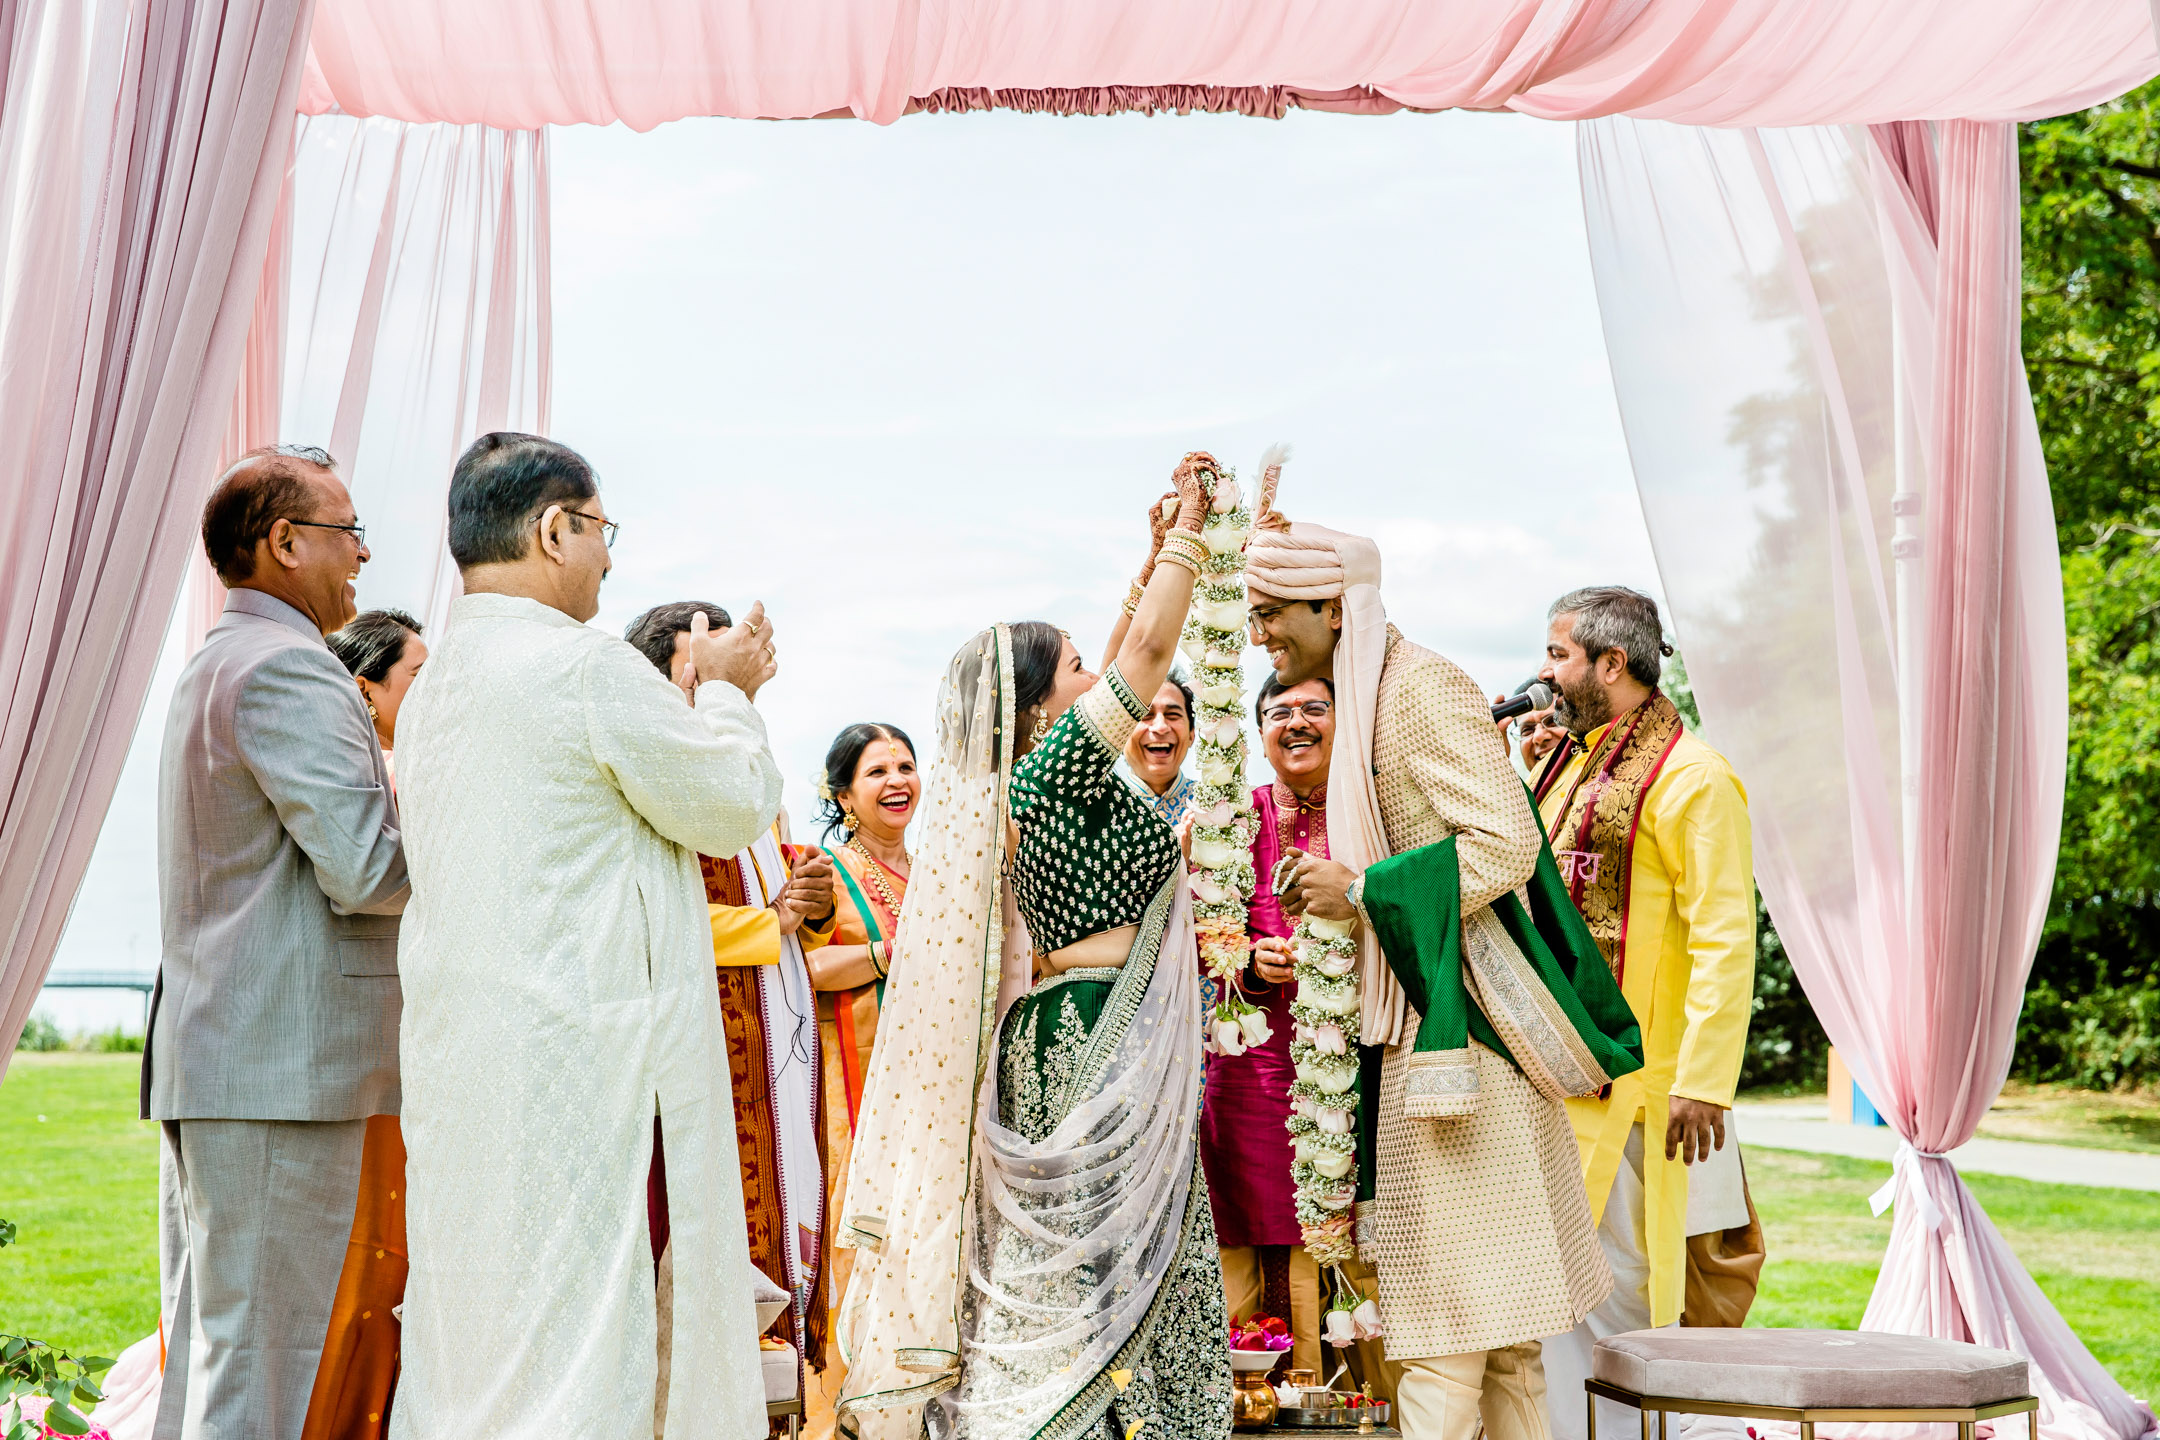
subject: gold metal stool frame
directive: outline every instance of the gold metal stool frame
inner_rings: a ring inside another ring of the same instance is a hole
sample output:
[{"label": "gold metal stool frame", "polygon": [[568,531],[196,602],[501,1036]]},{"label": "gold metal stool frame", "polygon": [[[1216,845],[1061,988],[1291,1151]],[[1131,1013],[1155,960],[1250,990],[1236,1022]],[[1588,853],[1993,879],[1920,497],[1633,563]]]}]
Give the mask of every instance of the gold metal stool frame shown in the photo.
[{"label": "gold metal stool frame", "polygon": [[[1600,1397],[1637,1408],[1641,1418],[1641,1440],[1652,1440],[1651,1415],[1657,1413],[1657,1440],[1667,1440],[1667,1414],[1700,1414],[1797,1421],[1800,1440],[1814,1440],[1817,1423],[1886,1421],[1958,1423],[1960,1440],[1974,1440],[1977,1422],[2015,1413],[2035,1414],[2038,1397],[2027,1395],[1977,1407],[1868,1407],[1800,1408],[1744,1404],[1643,1395],[1611,1383],[1593,1378],[1586,1381],[1589,1440],[1597,1440],[1596,1399]],[[2034,1423],[2028,1421],[2028,1440]]]}]

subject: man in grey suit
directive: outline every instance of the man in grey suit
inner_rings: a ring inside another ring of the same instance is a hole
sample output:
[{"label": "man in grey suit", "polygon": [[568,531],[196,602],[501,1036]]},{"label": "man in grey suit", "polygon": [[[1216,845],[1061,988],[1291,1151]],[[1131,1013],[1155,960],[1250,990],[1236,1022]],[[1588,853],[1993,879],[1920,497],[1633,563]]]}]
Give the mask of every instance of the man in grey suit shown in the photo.
[{"label": "man in grey suit", "polygon": [[204,549],[228,591],[223,615],[182,672],[167,719],[160,768],[159,839],[162,958],[143,1064],[143,1116],[161,1122],[161,1261],[170,1334],[157,1440],[299,1440],[355,1212],[366,1118],[399,1110],[397,932],[409,889],[388,774],[359,690],[323,640],[355,615],[353,581],[369,555],[348,494],[322,450],[279,446],[244,457],[223,476],[202,517]]}]

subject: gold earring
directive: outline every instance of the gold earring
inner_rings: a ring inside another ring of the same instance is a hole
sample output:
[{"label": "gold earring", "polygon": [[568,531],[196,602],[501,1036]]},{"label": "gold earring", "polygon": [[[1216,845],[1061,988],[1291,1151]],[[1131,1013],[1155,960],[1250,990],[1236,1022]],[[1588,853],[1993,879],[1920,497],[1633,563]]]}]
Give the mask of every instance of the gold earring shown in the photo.
[{"label": "gold earring", "polygon": [[850,808],[844,810],[842,820],[843,827],[851,832],[859,830],[860,822],[856,813]]},{"label": "gold earring", "polygon": [[364,704],[371,722],[380,719],[376,707],[364,686],[361,690]]},{"label": "gold earring", "polygon": [[1036,719],[1030,733],[1030,742],[1031,746],[1041,741],[1046,734],[1050,724],[1046,711],[1038,710]]}]

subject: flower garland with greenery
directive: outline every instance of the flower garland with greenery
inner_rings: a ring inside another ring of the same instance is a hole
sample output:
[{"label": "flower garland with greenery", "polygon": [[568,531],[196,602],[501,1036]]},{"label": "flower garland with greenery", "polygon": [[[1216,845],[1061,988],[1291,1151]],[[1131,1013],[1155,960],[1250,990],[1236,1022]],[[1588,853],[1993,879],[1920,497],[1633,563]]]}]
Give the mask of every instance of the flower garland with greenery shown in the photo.
[{"label": "flower garland with greenery", "polygon": [[1291,1053],[1296,1075],[1290,1089],[1295,1210],[1306,1249],[1320,1267],[1337,1266],[1355,1257],[1354,1212],[1357,1187],[1356,1119],[1360,1098],[1358,1053],[1360,993],[1352,922],[1327,920],[1307,915],[1298,920],[1291,937],[1298,996],[1290,1007],[1294,1025]]},{"label": "flower garland with greenery", "polygon": [[1223,467],[1200,480],[1210,509],[1199,534],[1208,556],[1197,582],[1179,646],[1195,673],[1194,755],[1199,778],[1193,796],[1190,860],[1195,925],[1203,968],[1215,984],[1217,998],[1208,1029],[1209,1051],[1236,1055],[1271,1038],[1265,1012],[1244,999],[1237,984],[1248,963],[1247,903],[1256,883],[1249,850],[1258,822],[1246,787],[1242,660],[1246,641],[1245,544],[1252,527],[1252,512],[1243,506],[1235,471]]}]

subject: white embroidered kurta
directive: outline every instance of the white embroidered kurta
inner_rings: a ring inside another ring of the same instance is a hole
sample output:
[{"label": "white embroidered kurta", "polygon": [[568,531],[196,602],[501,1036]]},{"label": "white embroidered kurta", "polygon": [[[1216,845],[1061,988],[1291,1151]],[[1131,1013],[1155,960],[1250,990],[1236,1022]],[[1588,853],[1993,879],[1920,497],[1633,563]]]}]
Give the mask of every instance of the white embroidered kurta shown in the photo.
[{"label": "white embroidered kurta", "polygon": [[653,1428],[656,1374],[655,1280],[645,1204],[656,1112],[665,1132],[674,1286],[668,1440],[753,1440],[767,1430],[725,1048],[697,853],[735,854],[773,822],[783,786],[758,715],[735,686],[700,686],[694,707],[629,644],[529,599],[465,595],[400,712],[400,803],[413,888],[398,959],[406,999],[401,1035],[410,1261],[393,1440],[576,1435],[582,1440],[646,1440]]}]

